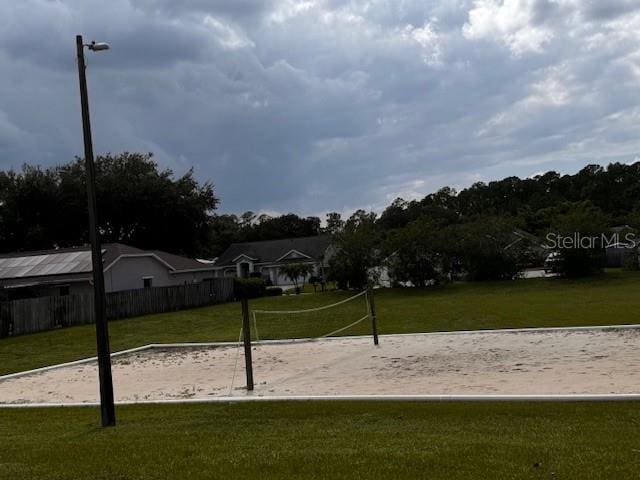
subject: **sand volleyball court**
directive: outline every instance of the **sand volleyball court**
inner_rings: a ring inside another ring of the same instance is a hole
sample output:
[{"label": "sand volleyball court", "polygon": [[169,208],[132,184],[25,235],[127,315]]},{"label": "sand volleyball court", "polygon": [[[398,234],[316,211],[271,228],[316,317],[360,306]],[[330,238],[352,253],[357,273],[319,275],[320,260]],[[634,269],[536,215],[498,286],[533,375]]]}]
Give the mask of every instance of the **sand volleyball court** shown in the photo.
[{"label": "sand volleyball court", "polygon": [[[582,394],[640,394],[640,328],[604,328],[599,329],[565,329],[509,332],[498,331],[380,336],[380,346],[374,347],[371,337],[344,337],[305,342],[266,342],[253,347],[255,390],[249,394],[245,389],[244,357],[237,345],[155,347],[113,357],[113,373],[116,401],[155,401],[189,399],[206,399],[229,396],[383,395]],[[58,368],[0,379],[0,404],[33,403],[89,403],[98,401],[97,365],[94,360]]]}]

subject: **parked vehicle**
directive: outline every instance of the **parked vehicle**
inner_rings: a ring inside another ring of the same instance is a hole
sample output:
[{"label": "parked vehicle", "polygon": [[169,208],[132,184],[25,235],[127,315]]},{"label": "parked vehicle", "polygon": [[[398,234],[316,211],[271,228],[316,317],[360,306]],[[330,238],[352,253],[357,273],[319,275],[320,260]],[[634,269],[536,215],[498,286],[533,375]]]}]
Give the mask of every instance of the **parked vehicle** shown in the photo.
[{"label": "parked vehicle", "polygon": [[551,252],[546,258],[544,262],[544,268],[545,274],[555,273],[559,273],[561,263],[562,259],[560,252]]}]

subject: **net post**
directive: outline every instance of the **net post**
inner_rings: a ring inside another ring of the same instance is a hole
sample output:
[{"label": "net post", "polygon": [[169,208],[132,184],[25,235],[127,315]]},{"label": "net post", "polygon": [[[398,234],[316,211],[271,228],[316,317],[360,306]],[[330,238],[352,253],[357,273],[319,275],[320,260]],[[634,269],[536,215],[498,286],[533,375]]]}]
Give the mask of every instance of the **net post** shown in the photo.
[{"label": "net post", "polygon": [[243,328],[244,350],[245,357],[246,377],[247,383],[246,387],[248,391],[253,391],[254,387],[252,361],[251,344],[250,320],[248,299],[243,295],[241,299],[242,314],[243,320]]},{"label": "net post", "polygon": [[367,287],[367,295],[369,306],[369,315],[371,320],[372,332],[374,341],[374,345],[379,345],[378,335],[377,328],[377,321],[375,303],[372,285],[370,283]]}]

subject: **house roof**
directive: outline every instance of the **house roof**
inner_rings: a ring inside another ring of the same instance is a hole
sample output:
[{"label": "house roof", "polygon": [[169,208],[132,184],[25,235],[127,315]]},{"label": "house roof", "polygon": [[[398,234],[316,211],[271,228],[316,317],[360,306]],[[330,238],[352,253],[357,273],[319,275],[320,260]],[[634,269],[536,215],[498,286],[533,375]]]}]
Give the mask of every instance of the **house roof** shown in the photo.
[{"label": "house roof", "polygon": [[317,236],[285,239],[255,242],[235,243],[228,247],[226,251],[219,257],[216,263],[217,266],[232,265],[237,258],[244,255],[253,259],[259,263],[270,263],[279,261],[286,255],[293,250],[309,257],[314,260],[319,260],[324,254],[330,242],[330,237],[325,235]]},{"label": "house roof", "polygon": [[[19,252],[0,255],[0,280],[17,279],[22,279],[55,275],[65,275],[88,274],[92,272],[92,262],[90,246],[26,252]],[[212,270],[211,265],[207,265],[192,259],[157,250],[148,251],[118,243],[103,244],[103,265],[107,268],[123,256],[154,256],[164,263],[173,271],[196,270]]]},{"label": "house roof", "polygon": [[158,250],[153,250],[152,253],[159,257],[176,271],[195,270],[212,270],[213,268],[212,264],[207,264],[191,258],[181,256]]},{"label": "house roof", "polygon": [[91,272],[91,252],[86,250],[69,250],[71,251],[46,253],[42,252],[26,253],[21,255],[3,256],[0,260],[0,279],[24,278],[53,275],[73,274],[80,273]]},{"label": "house roof", "polygon": [[611,227],[610,230],[615,233],[620,233],[628,231],[630,232],[634,230],[630,225],[624,224],[626,225],[619,225]]}]

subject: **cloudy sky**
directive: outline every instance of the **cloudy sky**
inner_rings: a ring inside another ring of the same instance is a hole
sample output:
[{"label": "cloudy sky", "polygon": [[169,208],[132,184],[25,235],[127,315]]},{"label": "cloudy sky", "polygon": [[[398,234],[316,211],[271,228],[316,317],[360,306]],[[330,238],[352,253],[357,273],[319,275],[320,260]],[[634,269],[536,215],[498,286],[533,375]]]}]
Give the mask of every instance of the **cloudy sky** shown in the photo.
[{"label": "cloudy sky", "polygon": [[359,208],[379,210],[397,197],[418,198],[444,185],[461,187],[510,175],[526,176],[553,169],[568,174],[589,163],[632,162],[640,153],[640,3],[636,0],[224,0],[20,0],[0,0],[0,169],[19,168],[24,162],[46,166],[65,162],[82,153],[80,116],[75,58],[75,34],[111,43],[110,52],[87,55],[95,152],[152,151],[160,164],[180,174],[193,166],[199,180],[213,180],[224,212],[244,211],[316,214],[334,210],[347,213]]}]

